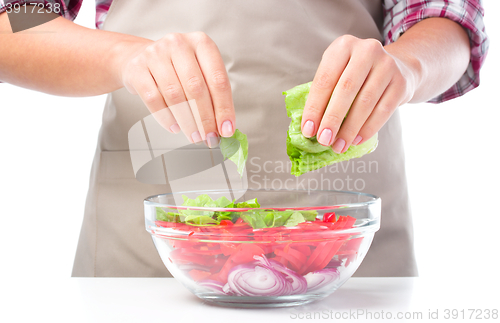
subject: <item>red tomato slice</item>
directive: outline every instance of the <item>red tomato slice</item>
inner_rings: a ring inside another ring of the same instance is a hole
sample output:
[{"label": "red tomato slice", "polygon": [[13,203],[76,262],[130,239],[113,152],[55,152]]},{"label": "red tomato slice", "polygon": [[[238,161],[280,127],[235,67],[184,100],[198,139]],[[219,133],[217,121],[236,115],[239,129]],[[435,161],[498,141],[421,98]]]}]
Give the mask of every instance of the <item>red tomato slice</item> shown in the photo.
[{"label": "red tomato slice", "polygon": [[308,245],[303,245],[295,243],[294,242],[293,248],[298,250],[300,252],[305,256],[307,257],[307,256],[311,255],[311,250]]},{"label": "red tomato slice", "polygon": [[351,228],[352,228],[355,222],[356,222],[356,218],[349,216],[345,216],[345,220],[346,222],[344,228],[344,229]]},{"label": "red tomato slice", "polygon": [[209,248],[205,246],[200,246],[202,247],[197,247],[183,248],[181,249],[183,253],[191,254],[210,255],[216,255],[221,254],[223,253],[220,247],[214,248]]},{"label": "red tomato slice", "polygon": [[317,268],[314,269],[314,271],[320,270],[326,267],[326,266],[332,259],[340,248],[344,243],[344,240],[338,240],[333,242],[330,249],[322,261],[318,263]]},{"label": "red tomato slice", "polygon": [[238,250],[238,244],[234,243],[221,243],[221,250],[223,254],[227,256],[232,254]]},{"label": "red tomato slice", "polygon": [[323,217],[323,222],[336,222],[336,217],[335,212],[328,212],[330,213],[325,213]]},{"label": "red tomato slice", "polygon": [[271,259],[273,259],[279,262],[286,267],[288,267],[288,261],[282,257],[278,256],[275,257]]},{"label": "red tomato slice", "polygon": [[188,240],[170,240],[173,241],[173,247],[176,248],[186,248],[194,246],[198,243],[197,242]]},{"label": "red tomato slice", "polygon": [[193,263],[202,265],[206,265],[207,259],[200,255],[187,254],[182,252],[182,249],[175,249],[170,253],[170,257],[169,257],[174,263],[179,264],[186,264]]},{"label": "red tomato slice", "polygon": [[349,216],[339,216],[339,219],[335,223],[332,228],[334,230],[347,229],[352,228],[356,220],[356,218]]},{"label": "red tomato slice", "polygon": [[276,249],[275,252],[276,255],[281,257],[285,259],[289,262],[291,269],[297,271],[300,269],[302,263],[296,258],[290,254],[280,249]]},{"label": "red tomato slice", "polygon": [[321,264],[326,261],[325,260],[328,256],[330,252],[329,252],[333,247],[335,243],[334,241],[329,241],[321,247],[319,251],[319,255],[312,261],[309,267],[308,269],[307,267],[307,272],[311,272],[316,271],[322,269]]},{"label": "red tomato slice", "polygon": [[363,237],[360,237],[352,239],[346,241],[346,242],[342,247],[340,250],[341,251],[358,251],[361,243],[362,243],[363,239]]},{"label": "red tomato slice", "polygon": [[335,222],[331,228],[333,230],[339,230],[343,229],[346,223],[344,216],[339,216],[339,219]]},{"label": "red tomato slice", "polygon": [[307,261],[301,268],[298,272],[299,274],[303,275],[309,272],[310,271],[309,269],[313,263],[316,259],[323,251],[327,243],[328,242],[320,242],[315,248],[311,255],[309,257]]}]

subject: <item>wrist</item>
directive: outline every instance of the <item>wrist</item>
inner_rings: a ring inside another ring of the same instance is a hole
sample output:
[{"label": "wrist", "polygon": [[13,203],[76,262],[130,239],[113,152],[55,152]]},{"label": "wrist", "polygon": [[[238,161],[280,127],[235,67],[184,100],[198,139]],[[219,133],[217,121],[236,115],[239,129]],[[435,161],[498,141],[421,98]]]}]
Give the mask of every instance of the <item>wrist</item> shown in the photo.
[{"label": "wrist", "polygon": [[112,47],[111,54],[111,72],[113,76],[114,82],[117,84],[118,88],[124,87],[123,72],[130,60],[136,56],[148,46],[148,45],[154,41],[143,38],[137,37],[133,37],[133,39],[125,39],[118,42]]},{"label": "wrist", "polygon": [[408,89],[410,97],[409,102],[411,102],[421,85],[424,79],[426,74],[423,62],[414,55],[407,51],[402,49],[397,43],[393,43],[384,47],[387,52],[395,59],[403,75],[409,84]]}]

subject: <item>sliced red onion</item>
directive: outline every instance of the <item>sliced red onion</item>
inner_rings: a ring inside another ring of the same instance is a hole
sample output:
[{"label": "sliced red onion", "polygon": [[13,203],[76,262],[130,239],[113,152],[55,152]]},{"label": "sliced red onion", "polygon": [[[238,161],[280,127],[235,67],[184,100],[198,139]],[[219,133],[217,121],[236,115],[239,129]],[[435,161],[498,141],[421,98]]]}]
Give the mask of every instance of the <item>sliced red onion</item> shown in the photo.
[{"label": "sliced red onion", "polygon": [[333,268],[324,269],[319,271],[309,273],[306,275],[304,277],[307,282],[307,292],[315,291],[326,288],[331,287],[335,283],[336,283],[339,277],[339,271]]},{"label": "sliced red onion", "polygon": [[227,283],[223,286],[222,290],[224,294],[228,295],[232,295],[234,294],[231,289],[228,283]]},{"label": "sliced red onion", "polygon": [[256,261],[236,266],[229,271],[227,287],[224,288],[224,292],[229,293],[231,292],[236,295],[243,296],[277,296],[290,295],[293,289],[292,284],[282,273],[274,268],[265,256],[253,256]]},{"label": "sliced red onion", "polygon": [[221,282],[213,280],[208,279],[206,280],[205,280],[198,282],[198,285],[206,288],[213,292],[215,292],[221,294],[225,294],[225,292],[223,290],[224,285]]},{"label": "sliced red onion", "polygon": [[275,260],[271,259],[269,261],[274,268],[276,270],[283,274],[287,280],[291,283],[292,289],[291,295],[293,295],[305,293],[307,290],[307,282],[305,278],[292,270],[286,267],[281,263]]}]

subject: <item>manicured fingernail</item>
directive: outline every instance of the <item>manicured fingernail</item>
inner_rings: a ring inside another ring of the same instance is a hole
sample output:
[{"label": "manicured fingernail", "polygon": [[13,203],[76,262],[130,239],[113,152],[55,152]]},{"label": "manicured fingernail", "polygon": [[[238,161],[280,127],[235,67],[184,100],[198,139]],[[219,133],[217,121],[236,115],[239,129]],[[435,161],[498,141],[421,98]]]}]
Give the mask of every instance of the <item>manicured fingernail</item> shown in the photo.
[{"label": "manicured fingernail", "polygon": [[218,146],[219,144],[219,139],[218,135],[214,132],[213,132],[206,134],[206,142],[209,148],[214,148]]},{"label": "manicured fingernail", "polygon": [[344,148],[346,143],[344,139],[340,138],[338,138],[333,145],[333,151],[338,154],[340,154]]},{"label": "manicured fingernail", "polygon": [[310,120],[308,120],[304,125],[302,130],[302,134],[306,137],[309,138],[313,136],[314,134],[315,127],[314,126],[314,122]]},{"label": "manicured fingernail", "polygon": [[231,137],[233,134],[233,126],[231,122],[232,121],[227,120],[223,122],[221,128],[221,135],[224,137]]},{"label": "manicured fingernail", "polygon": [[175,124],[171,126],[170,129],[174,134],[176,134],[180,132],[181,130],[178,124]]},{"label": "manicured fingernail", "polygon": [[324,129],[321,133],[319,139],[318,137],[318,142],[323,145],[326,146],[327,146],[331,145],[330,140],[331,142],[332,136],[332,131],[329,129]]},{"label": "manicured fingernail", "polygon": [[191,138],[195,144],[196,143],[203,141],[202,140],[201,136],[199,132],[200,131],[197,131],[192,133]]},{"label": "manicured fingernail", "polygon": [[354,140],[353,139],[352,145],[357,145],[362,139],[362,137],[358,135],[357,136]]}]

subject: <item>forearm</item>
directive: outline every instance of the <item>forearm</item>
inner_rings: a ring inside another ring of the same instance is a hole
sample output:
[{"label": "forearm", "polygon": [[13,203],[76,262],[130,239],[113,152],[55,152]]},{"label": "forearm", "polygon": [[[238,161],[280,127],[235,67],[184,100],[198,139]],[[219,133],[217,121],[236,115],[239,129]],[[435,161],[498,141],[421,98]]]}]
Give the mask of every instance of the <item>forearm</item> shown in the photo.
[{"label": "forearm", "polygon": [[458,24],[446,18],[428,18],[414,25],[395,42],[384,47],[389,53],[408,65],[414,70],[416,90],[410,102],[414,103],[427,101],[450,88],[460,78],[467,68],[470,57],[470,48],[468,36],[464,29]]},{"label": "forearm", "polygon": [[126,60],[152,41],[129,35],[85,28],[66,19],[59,17],[46,23],[22,32],[12,33],[6,12],[0,16],[0,80],[15,85],[56,95],[73,96],[89,96],[107,93],[122,87],[121,70],[122,66]]}]

